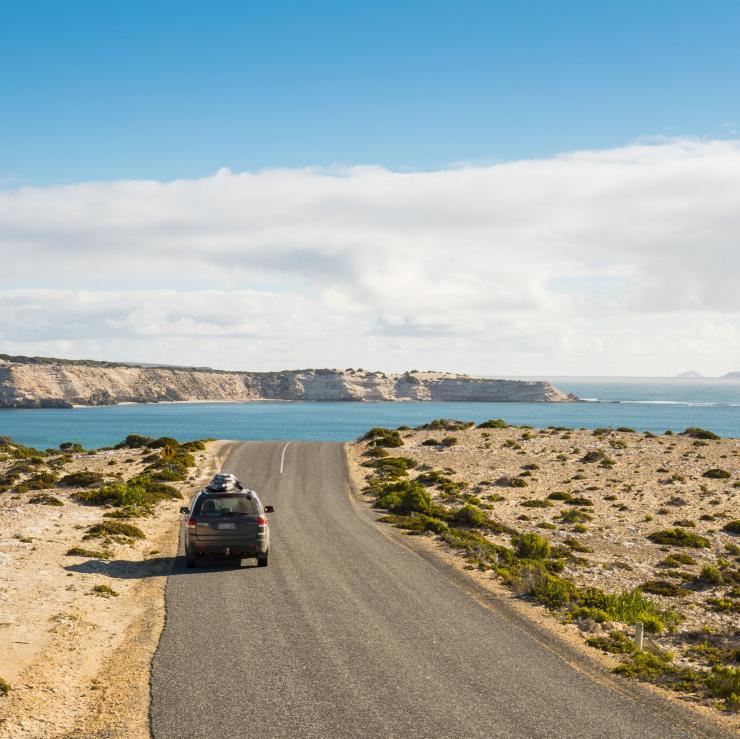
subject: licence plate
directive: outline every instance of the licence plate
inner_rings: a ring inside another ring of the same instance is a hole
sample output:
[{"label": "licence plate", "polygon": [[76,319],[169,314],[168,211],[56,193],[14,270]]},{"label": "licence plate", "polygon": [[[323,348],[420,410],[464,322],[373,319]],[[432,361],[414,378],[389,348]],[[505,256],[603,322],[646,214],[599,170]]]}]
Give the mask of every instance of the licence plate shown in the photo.
[{"label": "licence plate", "polygon": [[226,530],[233,529],[237,528],[235,523],[221,523],[219,524],[218,525],[218,529],[221,530]]}]

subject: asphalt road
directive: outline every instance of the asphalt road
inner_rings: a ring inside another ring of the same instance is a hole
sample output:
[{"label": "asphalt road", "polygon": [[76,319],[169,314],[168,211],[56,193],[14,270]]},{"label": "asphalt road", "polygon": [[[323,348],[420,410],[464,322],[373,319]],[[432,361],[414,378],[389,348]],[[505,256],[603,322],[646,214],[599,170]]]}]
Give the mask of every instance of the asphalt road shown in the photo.
[{"label": "asphalt road", "polygon": [[272,504],[270,566],[258,569],[250,559],[241,567],[212,561],[189,571],[180,560],[169,578],[166,597],[167,621],[152,669],[152,729],[155,739],[265,737],[651,737],[719,736],[708,723],[586,663],[502,605],[476,591],[464,577],[404,544],[404,536],[373,521],[373,515],[352,498],[341,444],[262,442],[235,444],[224,467],[259,492],[264,503]]}]

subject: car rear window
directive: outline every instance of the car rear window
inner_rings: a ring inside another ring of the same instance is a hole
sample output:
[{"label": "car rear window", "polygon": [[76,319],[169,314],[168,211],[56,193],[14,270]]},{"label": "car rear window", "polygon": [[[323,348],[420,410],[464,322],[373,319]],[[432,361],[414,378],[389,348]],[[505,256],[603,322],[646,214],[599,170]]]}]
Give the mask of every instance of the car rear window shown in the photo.
[{"label": "car rear window", "polygon": [[218,517],[232,515],[257,515],[260,513],[258,505],[255,499],[246,495],[233,494],[213,495],[209,495],[200,497],[195,506],[194,515],[200,517]]}]

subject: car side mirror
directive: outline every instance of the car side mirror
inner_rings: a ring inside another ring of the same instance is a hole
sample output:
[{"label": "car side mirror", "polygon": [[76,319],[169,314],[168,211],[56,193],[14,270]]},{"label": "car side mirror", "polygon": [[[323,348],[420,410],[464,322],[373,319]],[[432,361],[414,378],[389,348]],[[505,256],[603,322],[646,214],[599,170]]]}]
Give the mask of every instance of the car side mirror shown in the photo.
[{"label": "car side mirror", "polygon": [[188,514],[190,510],[189,507],[185,506],[184,506],[180,508],[180,513],[183,514]]},{"label": "car side mirror", "polygon": [[274,507],[270,505],[266,505],[264,508],[265,513],[273,513],[274,511]]}]

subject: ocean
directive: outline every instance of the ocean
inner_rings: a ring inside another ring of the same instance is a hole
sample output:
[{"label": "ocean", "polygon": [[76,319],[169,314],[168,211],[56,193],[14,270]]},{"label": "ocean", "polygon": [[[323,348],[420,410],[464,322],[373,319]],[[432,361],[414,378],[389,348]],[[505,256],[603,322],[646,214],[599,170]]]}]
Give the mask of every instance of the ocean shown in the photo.
[{"label": "ocean", "polygon": [[78,442],[89,448],[113,445],[132,432],[153,436],[171,436],[183,441],[198,438],[224,438],[244,440],[277,440],[286,439],[344,441],[353,440],[373,426],[418,425],[438,417],[456,418],[478,422],[491,418],[501,418],[512,424],[585,428],[626,426],[642,431],[661,433],[668,429],[679,432],[689,426],[699,426],[724,436],[740,437],[740,382],[721,380],[699,380],[612,378],[554,378],[548,378],[559,389],[576,394],[586,403],[387,403],[323,402],[171,403],[66,409],[0,410],[0,435],[10,436],[24,444],[44,449],[54,447],[65,441]]}]

